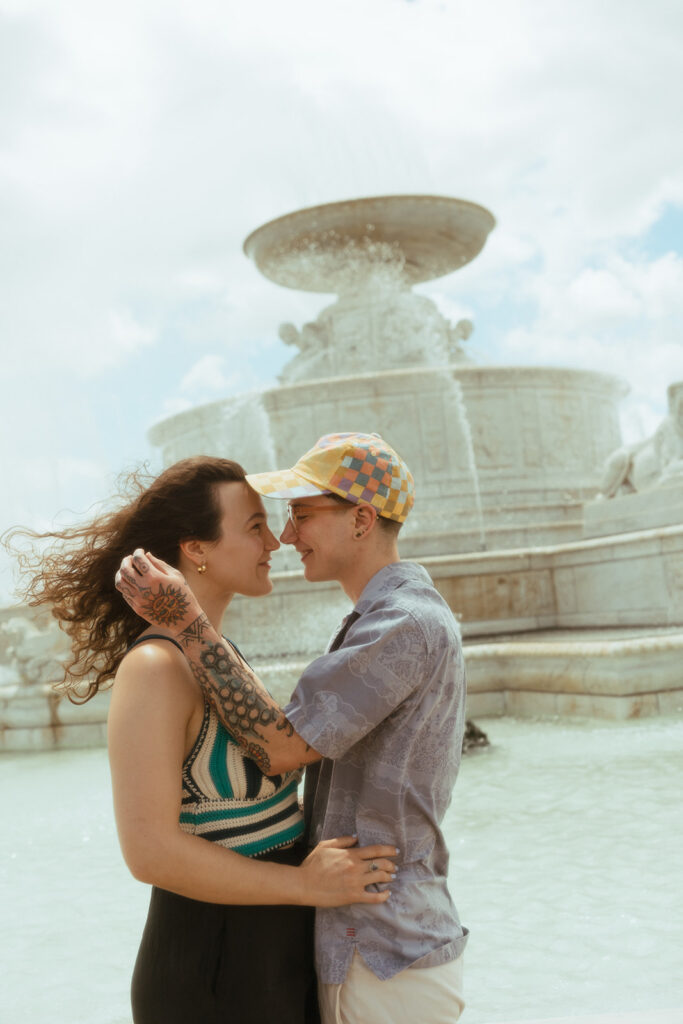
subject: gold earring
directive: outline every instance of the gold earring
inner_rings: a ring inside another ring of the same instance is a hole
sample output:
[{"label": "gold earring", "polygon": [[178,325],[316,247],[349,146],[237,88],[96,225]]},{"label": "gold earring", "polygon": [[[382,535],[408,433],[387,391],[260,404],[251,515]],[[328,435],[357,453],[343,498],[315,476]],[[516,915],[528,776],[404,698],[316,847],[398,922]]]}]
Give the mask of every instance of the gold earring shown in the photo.
[{"label": "gold earring", "polygon": [[203,563],[197,567],[197,571],[199,574],[203,574],[207,572],[207,567],[206,563]]}]

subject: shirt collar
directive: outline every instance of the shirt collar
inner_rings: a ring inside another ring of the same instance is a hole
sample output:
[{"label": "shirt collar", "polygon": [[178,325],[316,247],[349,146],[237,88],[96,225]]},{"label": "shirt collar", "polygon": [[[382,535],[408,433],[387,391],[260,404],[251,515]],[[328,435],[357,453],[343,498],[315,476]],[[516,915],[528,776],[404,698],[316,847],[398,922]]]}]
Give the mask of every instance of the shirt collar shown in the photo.
[{"label": "shirt collar", "polygon": [[369,608],[383,592],[395,589],[407,581],[414,581],[424,583],[431,583],[431,578],[425,569],[419,564],[408,561],[399,561],[385,566],[372,576],[364,588],[354,608],[355,613],[361,614]]}]

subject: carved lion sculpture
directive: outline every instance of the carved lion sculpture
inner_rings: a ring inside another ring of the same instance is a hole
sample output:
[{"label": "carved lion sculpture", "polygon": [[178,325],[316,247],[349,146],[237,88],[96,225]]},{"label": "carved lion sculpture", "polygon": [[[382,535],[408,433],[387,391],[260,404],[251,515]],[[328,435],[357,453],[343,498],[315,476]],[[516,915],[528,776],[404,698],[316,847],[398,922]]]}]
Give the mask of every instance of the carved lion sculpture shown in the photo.
[{"label": "carved lion sculpture", "polygon": [[668,387],[668,414],[652,436],[640,442],[622,447],[613,452],[607,461],[600,490],[605,499],[618,495],[643,491],[678,480],[683,481],[683,382],[676,382]]}]

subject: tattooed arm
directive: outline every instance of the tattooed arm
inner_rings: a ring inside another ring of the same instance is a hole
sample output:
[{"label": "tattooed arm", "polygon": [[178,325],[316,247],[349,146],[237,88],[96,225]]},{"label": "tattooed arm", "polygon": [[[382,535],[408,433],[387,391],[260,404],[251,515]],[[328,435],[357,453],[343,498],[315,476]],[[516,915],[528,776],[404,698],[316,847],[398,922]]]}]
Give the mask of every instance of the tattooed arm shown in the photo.
[{"label": "tattooed arm", "polygon": [[333,906],[354,902],[383,903],[389,896],[388,888],[377,894],[372,883],[390,881],[394,871],[392,860],[397,852],[394,846],[357,847],[355,838],[347,837],[324,842],[298,867],[259,861],[182,831],[179,822],[182,795],[180,781],[182,765],[190,742],[187,729],[197,710],[197,701],[187,665],[172,645],[152,642],[136,648],[123,661],[117,672],[108,719],[108,742],[117,828],[124,857],[133,875],[141,881],[196,900],[225,904],[298,904]]},{"label": "tattooed arm", "polygon": [[206,700],[212,704],[225,727],[266,775],[274,775],[320,760],[322,756],[302,739],[258,678],[232,647],[220,637],[203,611],[181,573],[139,548],[135,554],[124,559],[116,578],[116,586],[133,610],[157,629],[180,643]]}]

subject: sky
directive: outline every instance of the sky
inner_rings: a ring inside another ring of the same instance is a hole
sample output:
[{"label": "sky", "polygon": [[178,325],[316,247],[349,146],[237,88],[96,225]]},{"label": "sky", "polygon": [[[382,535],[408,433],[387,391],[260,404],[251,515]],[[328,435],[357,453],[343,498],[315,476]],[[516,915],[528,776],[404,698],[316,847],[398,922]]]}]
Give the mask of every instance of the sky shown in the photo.
[{"label": "sky", "polygon": [[[666,386],[683,378],[683,10],[680,0],[321,0],[164,0],[0,0],[0,471],[0,530],[18,523],[40,529],[67,522],[108,498],[118,473],[145,461],[160,466],[146,435],[151,424],[183,408],[271,385],[292,353],[278,338],[279,323],[309,321],[332,297],[287,290],[264,279],[242,252],[242,241],[259,224],[301,207],[361,196],[406,193],[441,194],[471,200],[491,210],[498,224],[478,259],[458,272],[420,287],[453,321],[466,316],[476,324],[467,349],[479,363],[575,366],[620,373],[631,387],[621,412],[624,438],[631,441],[651,433],[664,414]],[[10,600],[11,570],[5,557],[0,562],[0,602]]]}]

